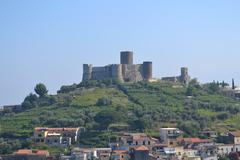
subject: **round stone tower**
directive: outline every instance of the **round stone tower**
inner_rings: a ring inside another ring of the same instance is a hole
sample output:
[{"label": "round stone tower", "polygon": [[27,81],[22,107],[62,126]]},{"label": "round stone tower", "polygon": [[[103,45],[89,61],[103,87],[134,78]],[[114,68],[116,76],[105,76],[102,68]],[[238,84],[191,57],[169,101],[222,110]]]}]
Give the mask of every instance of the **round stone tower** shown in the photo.
[{"label": "round stone tower", "polygon": [[82,81],[84,81],[91,80],[92,76],[92,65],[87,64],[83,64],[83,74]]},{"label": "round stone tower", "polygon": [[148,80],[152,79],[152,62],[143,62],[143,76],[144,80]]},{"label": "round stone tower", "polygon": [[190,76],[188,74],[188,68],[184,67],[182,67],[181,70],[181,74],[180,79],[182,83],[187,84],[188,84],[190,80]]},{"label": "round stone tower", "polygon": [[120,52],[121,56],[120,54],[121,61],[121,64],[125,64],[132,65],[133,63],[133,52],[131,51],[124,51]]},{"label": "round stone tower", "polygon": [[121,81],[123,81],[122,70],[122,65],[120,64],[114,64],[112,65],[111,66],[111,77],[117,79]]}]

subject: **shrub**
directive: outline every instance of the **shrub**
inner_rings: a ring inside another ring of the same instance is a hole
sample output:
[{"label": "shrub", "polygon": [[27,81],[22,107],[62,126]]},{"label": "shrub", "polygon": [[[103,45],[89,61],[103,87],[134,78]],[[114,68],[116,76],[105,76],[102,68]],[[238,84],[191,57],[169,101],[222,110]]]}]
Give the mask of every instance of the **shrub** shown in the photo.
[{"label": "shrub", "polygon": [[97,101],[96,105],[99,106],[107,106],[112,104],[112,102],[109,98],[105,97],[101,98],[100,97]]}]

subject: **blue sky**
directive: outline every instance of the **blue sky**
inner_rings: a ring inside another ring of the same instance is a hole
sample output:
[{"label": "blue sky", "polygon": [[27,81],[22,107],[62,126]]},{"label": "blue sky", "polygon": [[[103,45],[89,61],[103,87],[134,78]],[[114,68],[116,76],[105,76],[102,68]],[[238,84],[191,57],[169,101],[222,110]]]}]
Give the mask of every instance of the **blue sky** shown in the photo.
[{"label": "blue sky", "polygon": [[21,103],[24,97],[32,91],[36,83],[41,82],[45,83],[49,90],[53,95],[64,84],[80,83],[82,75],[82,63],[91,63],[98,66],[113,63],[119,63],[119,52],[122,50],[130,50],[134,51],[134,63],[141,63],[145,60],[153,61],[154,67],[154,77],[178,75],[181,66],[187,66],[192,77],[196,77],[202,82],[206,82],[214,80],[224,80],[230,82],[232,77],[236,79],[236,83],[240,84],[240,9],[240,0],[180,0],[169,0],[165,1],[161,0],[121,0],[117,1],[109,0],[73,0],[69,1],[65,0],[0,0],[0,7],[0,105]]}]

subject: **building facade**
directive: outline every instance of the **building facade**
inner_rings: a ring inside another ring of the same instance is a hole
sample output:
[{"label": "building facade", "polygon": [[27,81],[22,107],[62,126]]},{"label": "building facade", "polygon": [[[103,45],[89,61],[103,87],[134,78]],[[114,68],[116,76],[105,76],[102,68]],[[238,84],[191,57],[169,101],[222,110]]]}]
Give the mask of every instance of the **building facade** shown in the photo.
[{"label": "building facade", "polygon": [[34,131],[34,139],[35,143],[44,143],[53,146],[68,146],[77,141],[81,132],[84,129],[82,128],[54,128],[36,127]]}]

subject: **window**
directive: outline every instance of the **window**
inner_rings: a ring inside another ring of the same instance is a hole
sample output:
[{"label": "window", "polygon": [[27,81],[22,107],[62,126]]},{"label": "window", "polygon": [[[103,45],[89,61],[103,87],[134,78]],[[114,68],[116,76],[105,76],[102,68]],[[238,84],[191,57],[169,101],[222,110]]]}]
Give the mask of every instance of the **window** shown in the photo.
[{"label": "window", "polygon": [[138,141],[136,141],[136,145],[138,145]]},{"label": "window", "polygon": [[150,143],[152,142],[148,141],[148,145],[152,144]]},{"label": "window", "polygon": [[143,145],[145,145],[145,141],[143,141]]}]

